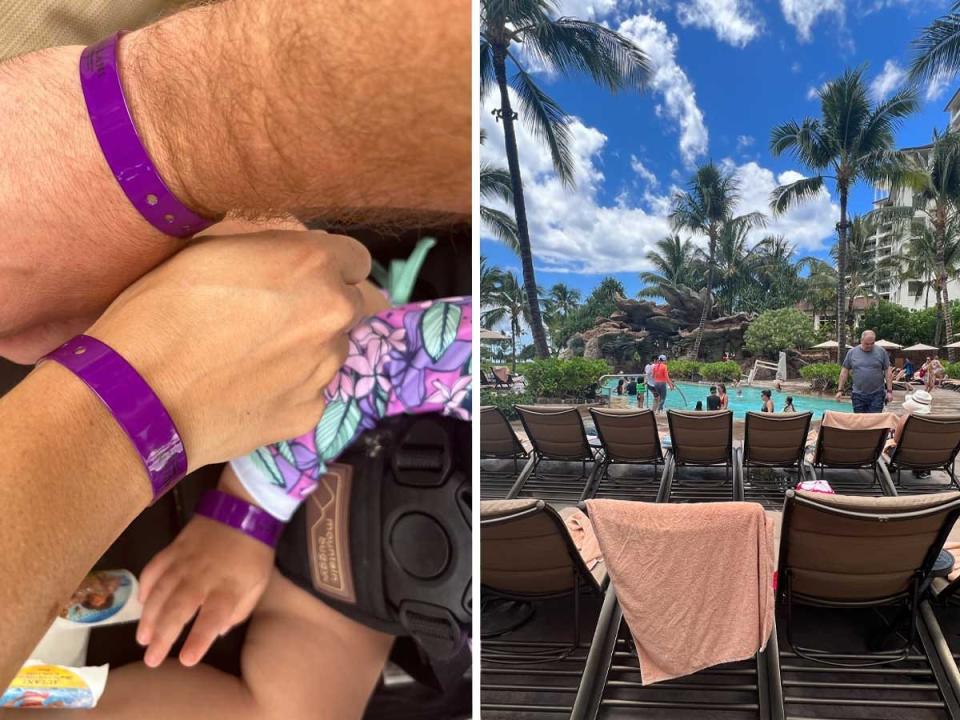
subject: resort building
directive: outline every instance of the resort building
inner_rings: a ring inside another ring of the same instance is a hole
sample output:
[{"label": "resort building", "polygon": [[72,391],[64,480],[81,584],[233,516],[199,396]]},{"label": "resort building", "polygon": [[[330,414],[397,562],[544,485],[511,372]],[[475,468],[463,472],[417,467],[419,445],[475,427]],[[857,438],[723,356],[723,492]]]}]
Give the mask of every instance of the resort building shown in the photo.
[{"label": "resort building", "polygon": [[[936,294],[931,282],[932,277],[898,279],[894,270],[878,270],[875,285],[866,289],[875,293],[875,297],[893,302],[909,309],[919,310],[936,305]],[[867,257],[878,262],[885,258],[905,252],[910,236],[909,229],[900,223],[887,222],[879,225],[875,234],[867,246]],[[921,211],[921,199],[909,191],[902,191],[891,197],[887,189],[877,188],[875,192],[874,209],[892,206],[914,206],[916,218],[925,221],[926,217]],[[949,127],[952,132],[960,129],[960,88],[943,109],[950,115]],[[948,281],[948,291],[950,298],[960,298],[960,280],[953,278]],[[922,155],[930,149],[931,145],[903,148],[904,151]]]}]

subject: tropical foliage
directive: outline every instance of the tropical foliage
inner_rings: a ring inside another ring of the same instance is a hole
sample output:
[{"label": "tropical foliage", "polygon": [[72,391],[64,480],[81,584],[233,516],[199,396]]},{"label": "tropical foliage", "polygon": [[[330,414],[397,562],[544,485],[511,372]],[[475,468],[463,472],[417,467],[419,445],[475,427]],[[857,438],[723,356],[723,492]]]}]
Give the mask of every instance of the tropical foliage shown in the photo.
[{"label": "tropical foliage", "polygon": [[840,365],[836,363],[817,363],[804,366],[800,369],[800,373],[803,378],[809,381],[813,390],[822,392],[836,388],[838,383],[841,369]]},{"label": "tropical foliage", "polygon": [[537,140],[549,147],[554,169],[563,183],[573,185],[574,166],[567,116],[556,102],[540,87],[512,50],[521,45],[525,55],[563,75],[586,73],[595,82],[613,92],[644,87],[651,73],[648,59],[631,40],[602,25],[568,17],[555,17],[556,7],[553,0],[481,0],[480,93],[483,98],[496,86],[500,96],[500,106],[494,112],[503,127],[517,231],[516,236],[528,306],[527,314],[538,357],[547,357],[548,349],[534,269],[516,138],[514,101],[519,109],[519,116]]},{"label": "tropical foliage", "polygon": [[848,69],[838,78],[825,84],[818,92],[822,117],[788,122],[773,129],[770,140],[770,151],[775,156],[789,154],[812,171],[814,175],[777,187],[772,193],[770,203],[774,213],[779,214],[824,192],[828,180],[832,181],[840,206],[836,255],[836,297],[837,341],[842,348],[846,341],[848,305],[846,284],[841,280],[847,276],[849,231],[848,206],[850,190],[861,180],[876,184],[896,183],[901,178],[904,156],[895,149],[894,132],[901,120],[917,110],[917,97],[914,89],[903,89],[875,105],[870,102],[869,85],[864,78],[864,68]]},{"label": "tropical foliage", "polygon": [[527,385],[527,391],[536,397],[542,397],[562,399],[572,399],[581,398],[587,395],[600,376],[612,372],[610,367],[605,360],[591,360],[583,358],[573,358],[566,360],[549,358],[533,361],[525,366],[524,375]]},{"label": "tropical foliage", "polygon": [[779,351],[790,348],[802,349],[814,344],[814,332],[812,320],[810,316],[794,308],[781,308],[783,309],[765,311],[752,321],[744,336],[746,348],[752,353],[760,355],[775,356]]}]

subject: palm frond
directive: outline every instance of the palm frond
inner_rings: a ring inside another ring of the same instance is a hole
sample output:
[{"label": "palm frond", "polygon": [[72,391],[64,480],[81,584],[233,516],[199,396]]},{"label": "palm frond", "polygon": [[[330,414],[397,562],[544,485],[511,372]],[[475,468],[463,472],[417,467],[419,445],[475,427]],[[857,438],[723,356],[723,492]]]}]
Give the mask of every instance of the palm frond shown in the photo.
[{"label": "palm frond", "polygon": [[570,135],[565,114],[552,98],[542,91],[530,75],[518,67],[511,79],[511,84],[516,91],[521,113],[525,122],[529,125],[534,136],[549,147],[554,168],[563,184],[569,186],[574,184],[573,156],[570,147]]},{"label": "palm frond", "polygon": [[479,53],[480,77],[480,96],[482,100],[491,88],[496,82],[492,53],[489,43],[481,40]]},{"label": "palm frond", "polygon": [[511,175],[507,169],[493,166],[485,162],[481,162],[480,173],[480,194],[483,199],[499,199],[509,205],[513,205],[513,191]]},{"label": "palm frond", "polygon": [[960,15],[958,11],[960,4],[955,4],[952,13],[936,20],[922,30],[919,36],[911,43],[916,53],[909,67],[908,80],[914,83],[919,83],[940,76],[954,76],[960,69]]},{"label": "palm frond", "polygon": [[590,75],[597,83],[613,92],[623,89],[639,89],[644,87],[650,79],[651,71],[649,60],[640,48],[630,39],[608,28],[596,23],[572,18],[565,17],[538,24],[525,34],[524,40],[527,51],[544,63],[563,73],[582,72]]},{"label": "palm frond", "polygon": [[809,177],[784,185],[778,186],[771,194],[770,200],[771,208],[775,216],[784,213],[793,206],[799,205],[805,200],[815,197],[820,193],[824,185],[823,177],[819,176]]},{"label": "palm frond", "polygon": [[506,213],[480,204],[480,216],[481,220],[497,239],[505,245],[513,252],[518,255],[520,254],[520,247],[515,220]]}]

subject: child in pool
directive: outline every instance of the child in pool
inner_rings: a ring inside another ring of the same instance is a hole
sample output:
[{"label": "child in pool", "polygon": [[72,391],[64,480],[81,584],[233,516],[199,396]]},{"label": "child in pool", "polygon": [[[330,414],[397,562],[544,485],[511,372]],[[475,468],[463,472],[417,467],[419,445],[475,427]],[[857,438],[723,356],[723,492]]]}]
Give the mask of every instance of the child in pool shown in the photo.
[{"label": "child in pool", "polygon": [[783,412],[786,413],[793,413],[797,412],[794,406],[792,397],[787,396]]}]

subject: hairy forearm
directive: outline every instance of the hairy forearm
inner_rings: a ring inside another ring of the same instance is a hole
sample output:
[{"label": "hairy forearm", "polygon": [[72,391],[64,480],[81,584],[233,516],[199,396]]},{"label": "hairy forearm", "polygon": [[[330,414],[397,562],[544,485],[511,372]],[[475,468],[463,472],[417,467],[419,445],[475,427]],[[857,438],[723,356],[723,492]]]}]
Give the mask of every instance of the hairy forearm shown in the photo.
[{"label": "hairy forearm", "polygon": [[0,525],[0,576],[8,580],[0,584],[0,674],[0,688],[5,687],[84,576],[121,531],[150,502],[151,492],[145,471],[128,439],[96,397],[76,377],[60,366],[49,362],[37,370],[0,401],[0,453],[4,458],[5,476],[0,484],[0,505],[4,510],[4,520]]},{"label": "hairy forearm", "polygon": [[342,0],[232,0],[183,12],[123,38],[120,46],[121,74],[134,117],[161,172],[177,194],[198,211],[213,217],[234,208],[257,214],[280,210],[332,220],[389,220],[392,215],[468,214],[470,201],[470,6],[466,1],[427,3],[381,0],[359,3]]}]

